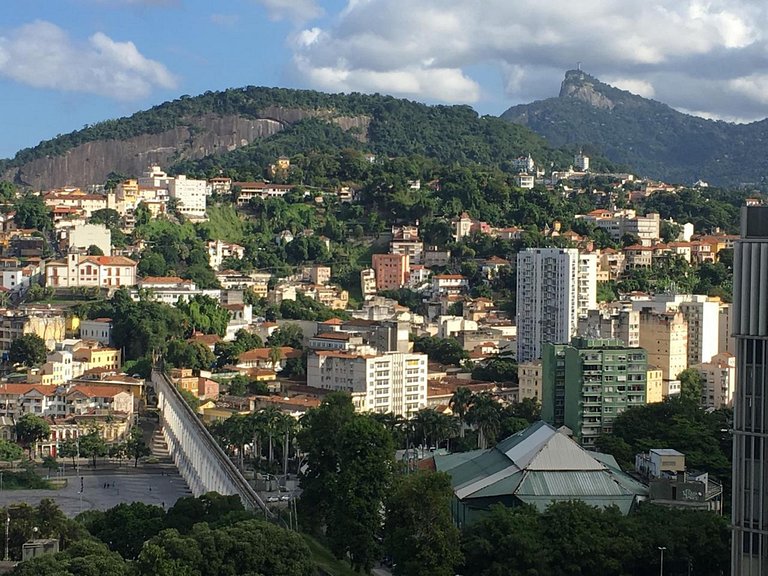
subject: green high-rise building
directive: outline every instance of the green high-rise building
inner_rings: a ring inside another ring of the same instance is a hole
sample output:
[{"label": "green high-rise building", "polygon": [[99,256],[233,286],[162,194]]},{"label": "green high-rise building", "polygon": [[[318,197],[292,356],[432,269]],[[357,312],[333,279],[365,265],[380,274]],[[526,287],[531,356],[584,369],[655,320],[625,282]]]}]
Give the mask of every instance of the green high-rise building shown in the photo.
[{"label": "green high-rise building", "polygon": [[565,426],[571,430],[575,439],[586,447],[594,446],[595,439],[602,434],[612,432],[613,419],[629,407],[646,404],[647,354],[643,348],[627,348],[620,339],[588,338],[576,338],[569,344],[544,344],[542,354],[542,419],[556,427]]}]

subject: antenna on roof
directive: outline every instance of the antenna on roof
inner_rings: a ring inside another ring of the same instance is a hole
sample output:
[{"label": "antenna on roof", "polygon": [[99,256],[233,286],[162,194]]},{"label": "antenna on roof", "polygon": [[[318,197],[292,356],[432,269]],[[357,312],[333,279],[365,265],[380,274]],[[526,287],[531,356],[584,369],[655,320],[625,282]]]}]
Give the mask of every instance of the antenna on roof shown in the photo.
[{"label": "antenna on roof", "polygon": [[577,62],[577,70],[580,71],[581,71],[581,61]]}]

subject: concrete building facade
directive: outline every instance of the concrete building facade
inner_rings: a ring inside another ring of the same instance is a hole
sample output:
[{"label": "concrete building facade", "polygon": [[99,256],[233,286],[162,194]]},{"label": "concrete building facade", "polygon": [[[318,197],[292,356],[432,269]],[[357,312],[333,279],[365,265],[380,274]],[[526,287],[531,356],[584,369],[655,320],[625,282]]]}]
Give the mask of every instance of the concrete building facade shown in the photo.
[{"label": "concrete building facade", "polygon": [[640,312],[640,346],[647,351],[649,363],[661,369],[664,383],[663,393],[665,397],[680,393],[680,384],[676,377],[688,367],[688,325],[682,312],[656,312],[652,310],[645,309]]},{"label": "concrete building facade", "polygon": [[575,338],[570,345],[545,344],[542,359],[542,419],[556,427],[565,425],[573,432],[574,438],[586,447],[593,447],[596,439],[601,434],[613,432],[612,424],[616,417],[628,408],[645,404],[648,363],[648,354],[641,348],[627,348],[619,339],[597,339]]},{"label": "concrete building facade", "polygon": [[576,334],[578,323],[578,304],[579,252],[574,249],[536,248],[519,252],[517,258],[517,362],[527,362],[541,357],[542,344],[546,343],[565,344]]},{"label": "concrete building facade", "polygon": [[768,576],[768,438],[768,312],[768,206],[749,206],[741,209],[741,239],[734,247],[733,331],[736,341],[736,371],[738,376],[734,398],[734,432],[732,509],[732,562],[731,573],[746,576]]},{"label": "concrete building facade", "polygon": [[307,375],[307,384],[314,387],[351,393],[355,409],[360,412],[392,413],[406,417],[410,417],[427,404],[427,366],[428,358],[426,354],[390,352],[378,355],[366,355],[337,351],[318,351],[308,356]]}]

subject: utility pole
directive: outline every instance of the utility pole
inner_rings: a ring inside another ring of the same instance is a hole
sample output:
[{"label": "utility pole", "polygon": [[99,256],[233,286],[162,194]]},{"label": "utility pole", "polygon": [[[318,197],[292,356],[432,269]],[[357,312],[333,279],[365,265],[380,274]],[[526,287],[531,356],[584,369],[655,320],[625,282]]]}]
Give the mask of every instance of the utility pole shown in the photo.
[{"label": "utility pole", "polygon": [[663,576],[664,572],[664,552],[667,548],[662,546],[657,548],[660,550],[660,576]]},{"label": "utility pole", "polygon": [[9,561],[9,535],[10,515],[9,510],[6,510],[6,515],[5,538],[5,548],[4,561],[7,562]]}]

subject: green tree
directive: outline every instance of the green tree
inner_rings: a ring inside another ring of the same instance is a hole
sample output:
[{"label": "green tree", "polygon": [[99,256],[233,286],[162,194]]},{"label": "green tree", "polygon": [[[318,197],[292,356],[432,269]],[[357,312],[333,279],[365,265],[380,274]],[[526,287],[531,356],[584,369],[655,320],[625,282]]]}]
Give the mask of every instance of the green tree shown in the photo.
[{"label": "green tree", "polygon": [[80,456],[78,443],[76,439],[67,439],[60,443],[58,451],[58,456],[65,458],[71,458],[73,468],[75,465],[75,458]]},{"label": "green tree", "polygon": [[137,467],[139,459],[150,454],[151,452],[149,447],[146,442],[142,431],[140,427],[134,426],[131,430],[130,434],[125,443],[125,449],[128,456],[134,459],[134,467]]},{"label": "green tree", "polygon": [[499,505],[493,507],[485,518],[467,528],[462,537],[461,549],[464,557],[464,563],[459,573],[477,576],[527,576],[552,574],[547,565],[546,541],[543,532],[539,514],[534,507],[528,505],[512,508]]},{"label": "green tree", "polygon": [[462,559],[458,530],[451,519],[451,503],[453,496],[450,477],[447,473],[431,472],[421,472],[403,477],[386,501],[384,545],[395,564],[392,572],[397,576],[452,576]]},{"label": "green tree", "polygon": [[10,574],[14,576],[129,576],[133,573],[130,566],[116,553],[111,551],[103,544],[90,539],[85,539],[78,542],[73,543],[58,554],[50,555],[42,555],[17,565]]},{"label": "green tree", "polygon": [[460,437],[464,438],[467,412],[471,404],[473,398],[473,394],[469,388],[459,386],[454,392],[449,402],[449,406],[454,414],[456,415],[459,421],[459,429]]},{"label": "green tree", "polygon": [[55,457],[49,456],[44,456],[43,461],[43,466],[48,471],[48,475],[53,472],[55,472],[58,470],[59,466],[58,462]]},{"label": "green tree", "polygon": [[691,403],[694,405],[700,405],[702,400],[702,380],[699,371],[694,368],[687,368],[677,375],[679,381],[681,386],[680,395],[681,400]]},{"label": "green tree", "polygon": [[108,453],[108,447],[106,442],[98,429],[94,429],[85,434],[80,436],[79,443],[80,454],[84,457],[92,459],[92,464],[95,468],[97,458],[106,456]]},{"label": "green tree", "polygon": [[467,413],[467,419],[469,423],[474,425],[478,431],[478,448],[486,448],[491,445],[496,441],[496,436],[500,428],[502,416],[502,408],[500,403],[488,392],[483,392],[474,396],[472,403]]},{"label": "green tree", "polygon": [[454,338],[440,338],[432,336],[417,336],[414,340],[414,351],[427,354],[431,360],[444,364],[461,365],[469,356],[458,341]]},{"label": "green tree", "polygon": [[94,511],[83,517],[82,521],[89,532],[94,536],[109,546],[110,550],[117,552],[124,558],[130,560],[137,558],[145,542],[155,536],[164,528],[165,512],[162,508],[140,502],[131,503],[122,503],[106,511]]},{"label": "green tree", "polygon": [[9,360],[14,364],[20,364],[30,367],[41,364],[46,361],[47,353],[45,342],[41,337],[33,333],[22,335],[11,342],[9,353]]},{"label": "green tree", "polygon": [[188,390],[184,389],[178,389],[181,395],[192,410],[196,412],[200,405],[200,399]]},{"label": "green tree", "polygon": [[94,244],[93,244],[88,247],[87,251],[88,255],[95,256],[103,256],[104,254],[103,250],[101,248]]},{"label": "green tree", "polygon": [[230,319],[230,313],[215,300],[209,296],[205,295],[196,295],[188,300],[180,300],[175,306],[183,312],[188,319],[192,332],[199,331],[208,334],[216,334],[220,336],[225,336],[227,325]]},{"label": "green tree", "polygon": [[298,324],[292,323],[286,323],[279,327],[270,335],[265,344],[270,348],[283,346],[290,347],[298,350],[303,349],[303,340],[304,336],[301,328]]},{"label": "green tree", "polygon": [[326,533],[331,549],[338,558],[349,558],[353,568],[360,571],[369,572],[381,555],[379,540],[381,525],[381,511],[384,499],[389,490],[394,465],[393,458],[394,449],[391,436],[383,426],[370,417],[357,415],[340,428],[338,436],[340,469],[334,474],[335,478],[328,495],[330,502]]},{"label": "green tree", "polygon": [[14,207],[15,212],[14,221],[18,228],[29,229],[35,229],[41,231],[49,230],[52,226],[51,212],[44,202],[41,196],[27,193],[18,198]]},{"label": "green tree", "polygon": [[176,367],[183,368],[189,368],[196,371],[203,370],[210,370],[216,360],[215,356],[208,346],[200,342],[181,340],[183,339],[174,339],[169,342],[167,350],[164,357],[166,361]]},{"label": "green tree", "polygon": [[494,382],[508,382],[517,383],[518,379],[518,365],[514,360],[497,357],[493,357],[477,365],[472,371],[472,379]]},{"label": "green tree", "polygon": [[16,437],[20,444],[29,451],[31,457],[33,445],[41,440],[48,438],[50,435],[50,425],[42,418],[30,413],[25,413],[15,422],[15,429]]},{"label": "green tree", "polygon": [[23,451],[19,445],[7,440],[0,439],[0,461],[16,461],[22,459]]}]

